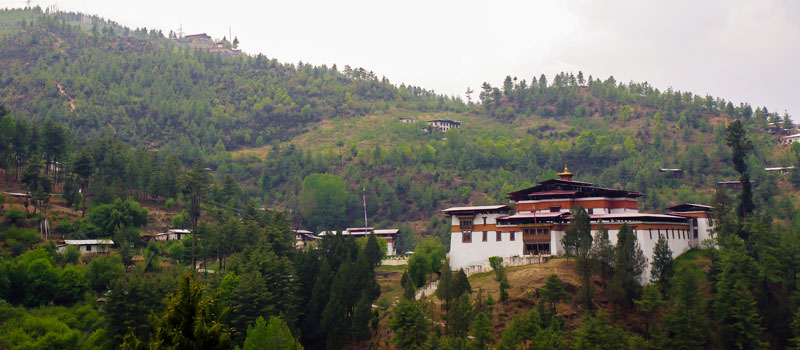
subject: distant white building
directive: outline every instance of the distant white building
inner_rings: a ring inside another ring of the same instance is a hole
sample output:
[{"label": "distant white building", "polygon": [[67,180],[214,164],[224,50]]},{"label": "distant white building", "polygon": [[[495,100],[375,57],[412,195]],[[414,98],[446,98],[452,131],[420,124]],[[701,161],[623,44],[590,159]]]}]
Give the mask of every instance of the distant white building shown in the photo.
[{"label": "distant white building", "polygon": [[171,229],[166,232],[155,234],[155,240],[159,241],[182,240],[186,235],[191,234],[191,230],[183,229]]},{"label": "distant white building", "polygon": [[113,240],[107,239],[95,239],[91,240],[65,240],[65,244],[58,246],[58,251],[63,254],[68,246],[78,246],[81,254],[88,254],[105,253],[109,252],[110,246],[114,244]]},{"label": "distant white building", "polygon": [[453,128],[460,128],[460,122],[452,120],[446,119],[439,119],[427,121],[427,124],[438,130],[443,131],[447,131]]},{"label": "distant white building", "polygon": [[314,236],[313,232],[305,230],[297,229],[292,231],[295,233],[295,248],[301,248],[306,246],[308,242],[314,242],[320,239],[320,237]]},{"label": "distant white building", "polygon": [[406,117],[403,117],[399,118],[400,122],[407,123],[413,123],[416,121],[412,118]]},{"label": "distant white building", "polygon": [[[570,211],[578,206],[584,207],[589,216],[592,234],[596,235],[601,225],[607,230],[612,244],[616,244],[617,235],[623,224],[627,225],[636,236],[644,255],[652,262],[653,249],[660,236],[666,239],[675,258],[688,250],[700,246],[700,242],[711,237],[713,223],[710,217],[711,207],[698,204],[684,204],[668,208],[670,212],[666,214],[642,213],[638,211],[638,198],[643,194],[633,191],[605,188],[589,183],[572,180],[572,174],[567,169],[558,175],[562,178],[543,181],[536,186],[509,193],[509,198],[516,208],[505,205],[455,207],[442,210],[450,219],[452,224],[449,255],[451,268],[456,269],[484,265],[492,255],[509,259],[536,256],[562,255],[566,252],[561,241],[573,218]],[[649,268],[645,275],[649,276]]]},{"label": "distant white building", "polygon": [[795,142],[800,142],[800,133],[782,137],[782,143],[785,144],[791,144]]}]

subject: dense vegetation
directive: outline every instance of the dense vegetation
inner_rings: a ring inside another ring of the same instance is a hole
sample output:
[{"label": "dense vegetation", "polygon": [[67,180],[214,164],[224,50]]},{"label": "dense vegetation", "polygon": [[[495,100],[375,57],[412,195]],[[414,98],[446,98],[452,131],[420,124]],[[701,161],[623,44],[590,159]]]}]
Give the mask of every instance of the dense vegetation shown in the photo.
[{"label": "dense vegetation", "polygon": [[[509,350],[523,343],[549,348],[592,348],[601,343],[610,348],[755,348],[788,346],[800,337],[795,257],[800,240],[793,190],[800,182],[800,147],[781,147],[767,131],[785,131],[788,118],[762,108],[671,90],[661,91],[644,83],[622,83],[567,73],[525,80],[507,77],[501,87],[482,85],[478,104],[440,95],[417,87],[397,86],[367,70],[281,63],[263,56],[226,56],[191,48],[154,30],[131,30],[101,19],[35,9],[0,11],[0,166],[4,188],[29,195],[1,198],[0,240],[0,348],[158,348],[176,345],[209,348],[254,347],[279,341],[290,348],[328,349],[379,346],[374,337],[392,300],[382,299],[374,275],[382,253],[374,236],[362,244],[337,236],[328,236],[313,250],[295,250],[292,229],[337,230],[363,223],[363,198],[370,221],[375,227],[398,226],[401,230],[399,251],[417,250],[402,281],[404,296],[383,319],[394,332],[393,345],[400,348],[486,348],[490,343]],[[500,300],[474,296],[463,272],[451,272],[443,260],[450,226],[437,212],[446,205],[503,203],[508,192],[554,176],[566,164],[584,181],[643,192],[642,209],[657,210],[678,202],[714,203],[718,225],[718,248],[709,248],[710,272],[669,260],[669,247],[660,246],[650,287],[641,286],[642,263],[634,235],[623,235],[613,247],[606,237],[586,238],[586,227],[572,227],[568,242],[583,284],[571,301],[557,276],[549,278],[536,307],[510,323],[499,337],[491,335],[494,305],[507,305],[511,288],[502,266],[495,266]],[[71,248],[58,252],[54,243],[65,238],[113,238],[115,252],[90,258]],[[179,243],[143,242],[141,235],[169,227],[193,229],[193,235]],[[738,201],[712,190],[718,180],[754,180]],[[414,289],[438,278],[440,306],[413,301]],[[555,310],[565,299],[587,313],[576,327],[568,326]],[[462,128],[440,133],[421,121],[442,117],[462,120]],[[764,166],[799,166],[785,178],[765,171]],[[684,176],[673,179],[657,172],[659,167],[680,167]],[[647,327],[627,327],[625,320],[643,318]],[[421,122],[399,123],[401,115]]]}]

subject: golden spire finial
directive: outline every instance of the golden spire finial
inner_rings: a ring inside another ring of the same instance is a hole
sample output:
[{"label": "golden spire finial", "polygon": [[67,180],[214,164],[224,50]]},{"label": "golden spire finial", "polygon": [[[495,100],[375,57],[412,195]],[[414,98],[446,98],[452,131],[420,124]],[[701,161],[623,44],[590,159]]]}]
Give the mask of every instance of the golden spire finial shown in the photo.
[{"label": "golden spire finial", "polygon": [[570,172],[569,171],[567,165],[565,164],[564,172],[558,173],[556,175],[560,176],[562,180],[571,181],[573,174]]}]

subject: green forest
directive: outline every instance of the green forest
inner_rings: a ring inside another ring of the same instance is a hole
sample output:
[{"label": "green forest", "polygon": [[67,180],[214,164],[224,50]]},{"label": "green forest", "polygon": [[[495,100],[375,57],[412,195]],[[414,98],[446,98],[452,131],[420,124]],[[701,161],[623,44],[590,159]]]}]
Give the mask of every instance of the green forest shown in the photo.
[{"label": "green forest", "polygon": [[[171,33],[121,26],[109,20],[75,13],[43,11],[39,8],[0,11],[0,205],[0,349],[265,349],[387,349],[770,349],[800,347],[800,295],[798,284],[800,146],[779,144],[780,137],[795,129],[789,115],[724,99],[570,72],[527,79],[508,76],[497,87],[488,82],[462,99],[391,81],[367,69],[280,62],[260,54],[224,55],[189,46]],[[448,206],[506,204],[508,193],[550,178],[567,165],[579,181],[643,192],[639,209],[658,212],[671,205],[688,202],[713,205],[718,241],[673,260],[663,245],[659,261],[641,262],[635,235],[621,231],[617,247],[575,226],[571,256],[560,260],[581,283],[554,274],[534,293],[523,292],[512,277],[518,271],[497,265],[491,275],[472,277],[450,269],[445,258],[451,225],[440,211]],[[400,229],[397,252],[415,251],[405,267],[380,266],[385,252],[374,235],[363,240],[329,234],[310,249],[296,248],[294,229],[324,231],[364,225],[365,210],[371,227]],[[57,247],[66,239],[112,239],[111,254],[84,255],[73,246]],[[167,229],[192,229],[192,235],[180,241],[159,242],[148,238]],[[425,122],[434,119],[458,119],[462,126],[442,133]],[[434,280],[440,285],[432,299],[415,300],[415,290]],[[717,181],[751,182],[740,192],[723,190]],[[482,278],[500,292],[493,294],[470,286]],[[377,275],[397,274],[395,283],[379,285]],[[682,176],[667,176],[659,168],[681,168]],[[641,276],[644,264],[652,264],[653,276]],[[792,167],[788,172],[766,172],[767,167]],[[578,311],[578,317],[565,318],[564,307]]]}]

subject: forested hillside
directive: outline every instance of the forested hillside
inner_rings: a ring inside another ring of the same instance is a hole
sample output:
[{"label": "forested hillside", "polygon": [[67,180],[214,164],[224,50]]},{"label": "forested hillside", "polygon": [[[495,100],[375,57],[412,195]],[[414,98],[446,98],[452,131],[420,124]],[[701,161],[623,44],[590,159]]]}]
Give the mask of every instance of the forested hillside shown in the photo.
[{"label": "forested hillside", "polygon": [[[122,27],[110,21],[74,13],[49,13],[37,9],[0,11],[0,188],[0,348],[158,349],[163,348],[256,349],[282,340],[292,349],[387,348],[516,348],[529,345],[555,349],[622,348],[779,348],[800,344],[797,273],[800,244],[797,188],[800,184],[800,146],[779,145],[779,136],[795,129],[788,115],[719,98],[596,77],[580,72],[528,78],[506,77],[498,87],[486,82],[475,92],[467,88],[466,101],[413,86],[394,84],[363,68],[281,63],[264,55],[222,54],[189,45],[172,33]],[[464,272],[451,272],[445,260],[450,228],[439,210],[452,205],[506,203],[507,193],[555,176],[567,165],[578,180],[643,192],[640,209],[656,211],[680,202],[713,204],[718,240],[674,262],[665,242],[656,261],[642,262],[635,235],[624,229],[615,247],[606,237],[584,238],[575,257],[548,265],[576,271],[529,281],[523,269],[505,269],[495,264],[495,272],[468,280]],[[375,276],[399,276],[404,267],[380,266],[383,250],[377,240],[328,235],[311,249],[297,249],[291,229],[336,230],[363,224],[364,200],[370,226],[400,228],[398,252],[415,251],[400,282]],[[76,246],[56,248],[67,239],[113,239],[110,253],[82,255]],[[414,289],[438,279],[440,304],[414,301]],[[754,180],[753,193],[715,191],[718,180]],[[194,230],[185,240],[160,242],[153,234],[173,227]],[[458,120],[461,127],[442,132],[425,123],[436,118]],[[653,265],[650,286],[641,286],[643,263]],[[765,171],[768,166],[796,166],[786,173]],[[681,168],[683,176],[669,176],[658,168]]]},{"label": "forested hillside", "polygon": [[[485,82],[477,93],[480,104],[458,100],[408,85],[397,86],[367,70],[281,63],[262,55],[228,56],[189,47],[181,41],[153,30],[124,28],[103,19],[70,13],[45,14],[38,9],[3,11],[0,41],[0,99],[14,112],[14,116],[39,123],[49,119],[64,126],[71,133],[72,148],[109,135],[142,150],[157,151],[163,160],[174,155],[186,166],[200,159],[223,176],[229,174],[243,187],[243,193],[267,206],[300,213],[295,222],[315,230],[339,228],[359,223],[360,196],[366,193],[368,215],[383,226],[415,221],[417,230],[440,231],[433,214],[446,205],[502,202],[508,192],[552,176],[566,164],[584,181],[641,191],[645,209],[657,210],[679,201],[708,202],[715,182],[730,179],[734,174],[723,140],[725,124],[732,119],[743,119],[755,136],[756,151],[749,160],[762,202],[772,198],[780,179],[760,171],[766,166],[792,166],[797,159],[765,131],[789,118],[751,105],[669,89],[662,91],[645,83],[619,83],[612,77],[600,80],[582,72],[520,79],[507,76],[499,88]],[[314,208],[302,207],[303,180],[313,173],[329,173],[345,184],[341,214],[322,221],[309,219]],[[462,121],[462,128],[443,135],[426,127],[424,120],[446,118]],[[661,168],[681,168],[685,175],[678,180],[657,172]],[[398,123],[399,116],[415,119],[417,124]]]}]

